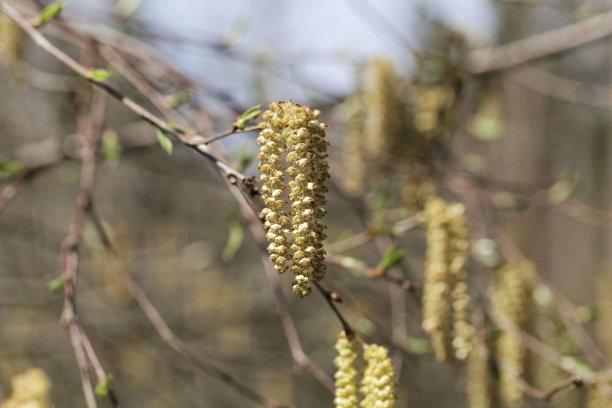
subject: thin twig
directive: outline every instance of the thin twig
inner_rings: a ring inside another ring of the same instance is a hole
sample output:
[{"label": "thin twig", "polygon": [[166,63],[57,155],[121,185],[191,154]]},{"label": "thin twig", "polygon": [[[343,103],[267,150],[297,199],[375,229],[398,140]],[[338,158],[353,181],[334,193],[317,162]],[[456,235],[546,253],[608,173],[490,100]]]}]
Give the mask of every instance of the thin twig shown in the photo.
[{"label": "thin twig", "polygon": [[[71,341],[79,370],[83,391],[88,408],[97,408],[97,405],[92,383],[89,373],[86,354],[85,353],[81,341],[81,334],[78,328],[78,325],[73,323],[69,323],[69,329]],[[70,320],[74,320],[74,318]]]},{"label": "thin twig", "polygon": [[[80,122],[81,131],[87,135],[87,140],[82,158],[81,174],[79,192],[76,201],[76,207],[69,228],[69,232],[62,244],[61,253],[62,274],[64,281],[64,308],[63,315],[68,324],[72,343],[80,370],[86,400],[89,408],[96,408],[95,396],[93,397],[89,376],[84,374],[87,369],[87,363],[83,361],[83,354],[87,355],[95,368],[99,382],[105,382],[106,376],[82,326],[79,321],[76,309],[76,290],[79,260],[79,255],[78,251],[85,214],[91,205],[95,175],[97,143],[101,132],[100,128],[104,117],[106,104],[106,94],[98,90],[94,95],[89,122]],[[120,406],[115,395],[109,389],[109,396],[114,407],[119,408]]]},{"label": "thin twig", "polygon": [[255,126],[251,126],[244,128],[246,129],[237,129],[233,128],[230,130],[222,133],[214,137],[207,139],[206,142],[208,144],[219,140],[233,134],[243,133],[257,131],[261,130],[261,128],[257,125],[253,125]]},{"label": "thin twig", "polygon": [[334,293],[326,289],[317,281],[313,281],[314,284],[326,301],[330,307],[341,323],[343,329],[348,336],[356,334],[355,330],[351,326],[343,316],[335,304],[336,300],[335,301]]}]

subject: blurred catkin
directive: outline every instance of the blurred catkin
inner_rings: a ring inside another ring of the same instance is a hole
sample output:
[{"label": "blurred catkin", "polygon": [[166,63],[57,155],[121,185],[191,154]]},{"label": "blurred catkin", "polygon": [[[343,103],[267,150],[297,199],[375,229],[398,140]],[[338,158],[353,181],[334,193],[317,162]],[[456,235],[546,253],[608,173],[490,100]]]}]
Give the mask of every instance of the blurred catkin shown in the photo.
[{"label": "blurred catkin", "polygon": [[494,341],[489,341],[483,342],[474,338],[473,346],[467,361],[467,403],[468,408],[494,408],[498,406],[497,400],[498,392],[498,383],[496,378],[494,368],[491,363],[490,355],[494,354]]},{"label": "blurred catkin", "polygon": [[23,33],[19,25],[6,15],[0,12],[0,64],[2,65],[10,71],[19,75],[22,69],[22,65],[21,58],[23,46]]},{"label": "blurred catkin", "polygon": [[358,402],[358,387],[357,382],[358,372],[356,362],[358,355],[358,350],[359,346],[355,340],[354,336],[348,336],[343,330],[339,336],[335,346],[338,353],[334,360],[334,364],[337,369],[335,376],[335,396],[334,403],[336,408],[357,408]]},{"label": "blurred catkin", "polygon": [[342,153],[342,157],[344,169],[346,175],[343,179],[343,184],[345,189],[348,194],[355,196],[361,195],[364,191],[366,174],[366,162],[363,154],[364,146],[364,127],[366,111],[363,101],[363,94],[359,93],[350,97],[343,103],[344,113],[346,124],[344,146]]},{"label": "blurred catkin", "polygon": [[460,203],[447,203],[436,196],[427,201],[425,210],[427,215],[427,247],[425,271],[425,282],[423,298],[423,328],[431,337],[436,356],[439,361],[448,361],[454,356],[460,360],[465,360],[469,355],[473,330],[469,317],[469,305],[470,299],[467,288],[465,264],[468,252],[468,227],[465,215],[465,207]]},{"label": "blurred catkin", "polygon": [[587,395],[586,404],[586,408],[612,408],[612,400],[605,397],[602,393],[595,389],[589,389]]},{"label": "blurred catkin", "polygon": [[[367,115],[365,125],[365,132],[367,136],[367,148],[376,155],[393,153],[396,148],[402,144],[404,116],[404,105],[400,93],[401,89],[399,77],[395,73],[392,63],[388,60],[382,59],[376,59],[371,62],[370,71],[370,84],[366,93],[365,105],[367,110]],[[387,160],[383,156],[381,160]]]},{"label": "blurred catkin", "polygon": [[372,344],[367,347],[364,353],[364,359],[367,363],[363,375],[360,390],[364,397],[360,403],[361,408],[391,408],[395,406],[395,395],[394,391],[395,385],[395,376],[391,360],[388,356],[388,350],[384,347]]},{"label": "blurred catkin", "polygon": [[[260,145],[259,168],[262,172],[260,179],[263,183],[261,195],[266,207],[263,211],[271,261],[275,264],[275,270],[283,274],[292,263],[291,269],[294,275],[293,291],[303,298],[311,294],[311,281],[324,279],[325,273],[325,253],[322,242],[326,237],[324,231],[326,226],[320,221],[326,212],[322,206],[326,203],[327,188],[324,183],[329,176],[327,158],[327,149],[328,143],[325,137],[326,125],[317,121],[320,111],[286,101],[270,104],[270,109],[263,114],[262,129],[257,140]],[[286,190],[291,203],[287,211]],[[285,173],[292,179],[285,185]]]},{"label": "blurred catkin", "polygon": [[44,371],[39,368],[31,368],[21,374],[16,375],[11,379],[12,394],[8,399],[3,402],[0,408],[53,408],[53,406],[49,401],[49,396],[51,388],[51,383]]},{"label": "blurred catkin", "polygon": [[[532,294],[536,284],[536,273],[534,265],[528,261],[509,262],[498,270],[493,299],[494,308],[519,329],[527,332],[531,330],[533,313],[535,308]],[[524,377],[527,373],[527,352],[520,339],[511,333],[505,331],[500,334],[497,344],[497,357],[503,373],[500,384],[500,393],[502,400],[509,406],[514,407],[522,405],[522,389],[513,378],[517,376]]]}]

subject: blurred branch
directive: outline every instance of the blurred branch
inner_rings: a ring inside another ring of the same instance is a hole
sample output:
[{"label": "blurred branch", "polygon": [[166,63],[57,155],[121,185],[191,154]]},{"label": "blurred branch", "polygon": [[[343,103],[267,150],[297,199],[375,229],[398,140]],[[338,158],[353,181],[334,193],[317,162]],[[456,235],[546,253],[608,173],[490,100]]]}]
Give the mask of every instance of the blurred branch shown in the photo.
[{"label": "blurred branch", "polygon": [[[88,337],[79,320],[76,309],[76,290],[79,262],[79,246],[81,239],[82,227],[86,213],[91,206],[95,177],[97,147],[105,114],[107,99],[105,93],[99,91],[94,93],[90,111],[84,106],[78,107],[80,111],[79,116],[89,118],[80,123],[80,130],[87,135],[87,141],[83,151],[79,192],[76,201],[76,207],[69,228],[68,236],[64,240],[61,247],[61,255],[62,275],[64,283],[64,305],[63,316],[68,325],[71,339],[80,370],[86,400],[89,408],[96,407],[95,397],[93,395],[87,369],[87,364],[82,355],[87,355],[96,373],[99,383],[104,383],[107,377],[97,357]],[[109,388],[108,395],[114,407],[121,407],[116,396]],[[77,95],[77,99],[88,99],[82,96]]]},{"label": "blurred branch", "polygon": [[497,47],[477,50],[471,52],[467,55],[466,62],[468,70],[475,74],[506,69],[525,63],[529,61],[572,49],[591,42],[602,39],[612,34],[612,11],[610,11],[566,26],[541,33]]},{"label": "blurred branch", "polygon": [[269,408],[288,408],[288,406],[267,398],[256,391],[240,383],[229,374],[206,360],[174,334],[147,295],[127,271],[124,267],[120,257],[103,224],[95,211],[91,211],[90,216],[96,231],[101,240],[113,268],[117,272],[138,305],[152,324],[162,340],[178,353],[206,373],[218,379],[246,398],[262,406]]},{"label": "blurred branch", "polygon": [[541,69],[531,66],[525,65],[512,70],[508,74],[508,79],[513,82],[536,93],[566,101],[606,110],[612,110],[612,88],[573,80],[561,77]]},{"label": "blurred branch", "polygon": [[28,172],[26,174],[11,182],[0,191],[0,212],[1,214],[8,205],[27,185],[29,177]]}]

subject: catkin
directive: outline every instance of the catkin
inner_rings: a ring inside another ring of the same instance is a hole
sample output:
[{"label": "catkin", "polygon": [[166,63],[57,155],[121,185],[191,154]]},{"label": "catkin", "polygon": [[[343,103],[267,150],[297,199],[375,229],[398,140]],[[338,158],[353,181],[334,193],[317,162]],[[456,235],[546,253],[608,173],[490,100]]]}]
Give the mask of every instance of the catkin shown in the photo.
[{"label": "catkin", "polygon": [[460,360],[465,360],[469,354],[473,329],[469,319],[469,305],[470,299],[467,288],[465,264],[468,251],[468,227],[465,215],[465,207],[459,203],[447,203],[436,196],[427,201],[425,210],[427,215],[427,247],[423,304],[423,329],[430,335],[437,360],[442,361],[450,360],[453,356]]},{"label": "catkin", "polygon": [[[524,331],[530,331],[534,309],[534,303],[532,293],[536,283],[536,273],[534,265],[527,261],[519,261],[506,264],[499,269],[496,285],[492,299],[495,307],[501,314],[518,328]],[[527,356],[525,348],[520,339],[513,334],[504,331],[500,336],[497,343],[497,354],[501,369],[512,372],[502,376],[500,386],[500,395],[507,405],[514,407],[522,404],[522,388],[514,381],[514,376],[524,377],[526,373]]]},{"label": "catkin", "polygon": [[38,368],[31,368],[23,373],[15,376],[11,379],[12,394],[8,399],[3,402],[0,408],[53,408],[53,406],[49,401],[49,396],[51,388],[51,383],[44,371]]},{"label": "catkin", "polygon": [[[270,103],[270,109],[263,114],[262,130],[257,140],[260,145],[259,168],[262,172],[260,179],[263,183],[261,195],[266,207],[263,212],[266,219],[264,224],[269,242],[268,251],[277,271],[283,274],[288,268],[290,263],[294,276],[293,291],[303,298],[311,294],[311,281],[324,279],[326,266],[324,261],[325,253],[322,243],[326,236],[324,231],[326,227],[321,221],[326,212],[322,206],[326,203],[327,188],[324,183],[329,176],[327,160],[327,149],[328,143],[325,138],[326,125],[317,121],[321,111],[287,102]],[[285,209],[288,204],[284,198],[288,189],[289,210]],[[285,175],[291,178],[285,185]]]},{"label": "catkin", "polygon": [[352,96],[343,103],[347,122],[345,131],[344,146],[342,153],[343,164],[346,175],[343,179],[344,188],[350,195],[359,196],[363,194],[366,175],[366,165],[363,154],[364,148],[364,120],[367,112],[363,102],[363,94],[360,93]]},{"label": "catkin", "polygon": [[384,347],[372,344],[367,347],[364,353],[364,359],[367,363],[363,375],[360,390],[364,397],[360,403],[361,408],[393,408],[395,404],[394,384],[395,378],[394,372],[391,360],[388,356],[388,350]]},{"label": "catkin", "polygon": [[335,376],[335,396],[334,403],[336,408],[357,408],[358,402],[358,388],[357,383],[358,371],[356,366],[356,362],[358,355],[358,345],[353,336],[348,336],[343,330],[339,336],[335,346],[338,353],[334,360],[334,364],[337,369]]},{"label": "catkin", "polygon": [[493,408],[498,406],[497,401],[497,383],[489,355],[493,352],[494,341],[487,341],[486,344],[475,339],[467,363],[467,404],[468,408]]},{"label": "catkin", "polygon": [[21,55],[23,46],[23,33],[18,24],[5,14],[0,12],[0,63],[9,69],[15,69],[19,68]]},{"label": "catkin", "polygon": [[371,62],[370,71],[370,83],[366,92],[364,104],[367,109],[364,126],[366,138],[366,146],[375,162],[375,172],[383,175],[387,173],[389,157],[398,156],[403,145],[404,131],[404,113],[405,107],[400,94],[401,89],[400,79],[395,73],[391,62],[383,59],[377,59]]}]

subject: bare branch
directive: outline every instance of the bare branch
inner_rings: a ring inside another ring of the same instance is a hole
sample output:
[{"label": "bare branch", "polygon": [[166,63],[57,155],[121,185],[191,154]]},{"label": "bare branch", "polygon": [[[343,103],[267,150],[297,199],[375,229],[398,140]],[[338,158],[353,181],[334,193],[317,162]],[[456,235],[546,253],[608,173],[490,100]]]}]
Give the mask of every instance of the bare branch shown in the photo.
[{"label": "bare branch", "polygon": [[468,69],[473,73],[478,74],[493,71],[507,69],[527,62],[536,59],[572,49],[577,47],[606,37],[612,34],[612,12],[607,12],[569,25],[542,33],[495,48],[482,49],[473,51],[467,55],[466,64]]}]

